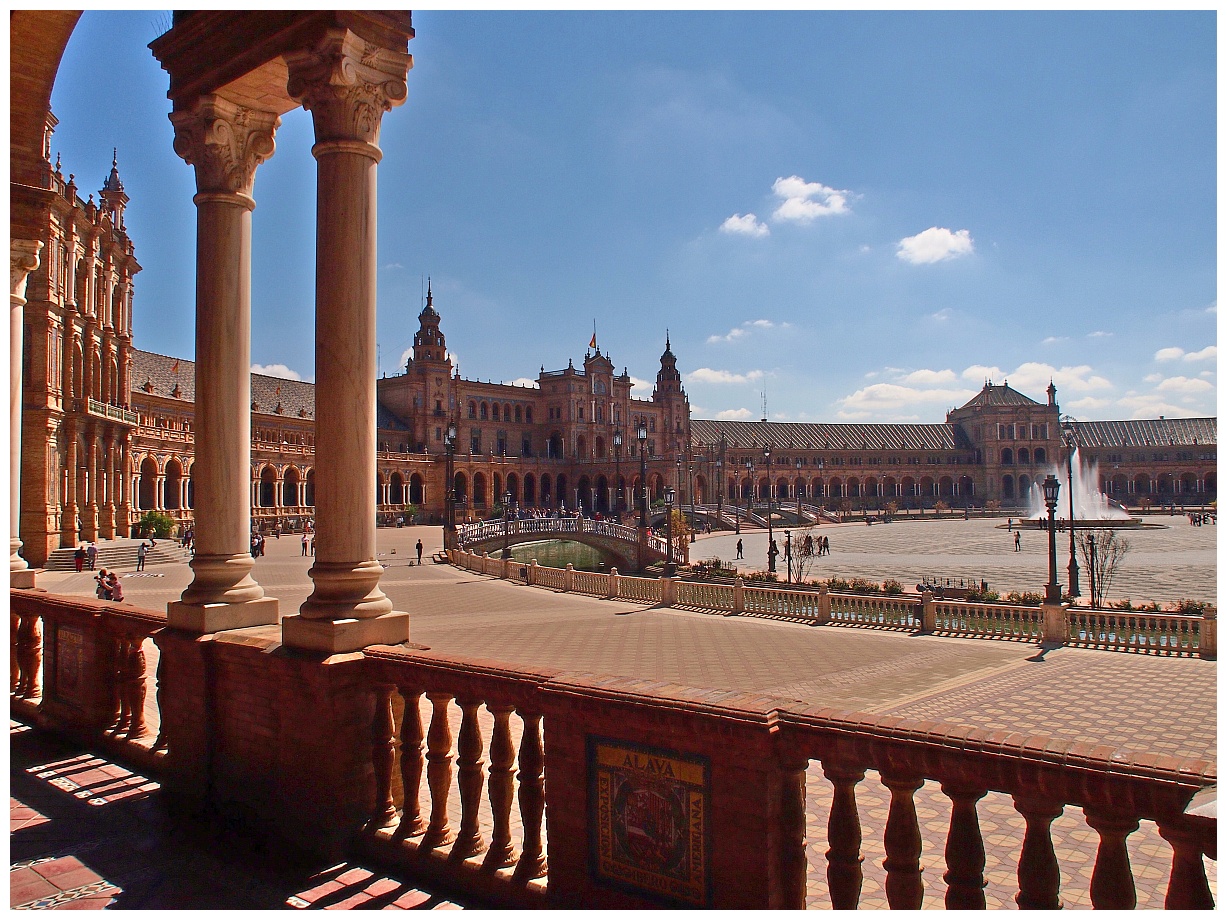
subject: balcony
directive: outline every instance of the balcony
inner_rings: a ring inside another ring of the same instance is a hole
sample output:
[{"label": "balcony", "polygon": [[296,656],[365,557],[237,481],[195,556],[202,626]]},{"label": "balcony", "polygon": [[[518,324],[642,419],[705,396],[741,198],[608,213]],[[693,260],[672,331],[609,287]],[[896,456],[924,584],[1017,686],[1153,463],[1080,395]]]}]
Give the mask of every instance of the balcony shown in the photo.
[{"label": "balcony", "polygon": [[[139,417],[136,413],[121,407],[109,405],[90,397],[86,402],[87,414],[108,419],[135,426],[139,423]],[[74,401],[74,408],[79,409],[79,401]]]}]

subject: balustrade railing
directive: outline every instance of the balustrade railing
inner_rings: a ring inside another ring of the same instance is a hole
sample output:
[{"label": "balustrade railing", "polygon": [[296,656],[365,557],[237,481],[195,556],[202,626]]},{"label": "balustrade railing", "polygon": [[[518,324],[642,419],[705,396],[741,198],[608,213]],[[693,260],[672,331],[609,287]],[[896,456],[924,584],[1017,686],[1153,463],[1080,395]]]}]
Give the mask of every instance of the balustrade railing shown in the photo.
[{"label": "balustrade railing", "polygon": [[642,603],[657,604],[661,602],[662,593],[661,586],[661,579],[630,576],[619,576],[617,588],[617,598]]},{"label": "balustrade railing", "polygon": [[165,614],[114,604],[21,591],[10,591],[11,693],[15,705],[37,723],[68,725],[133,758],[148,763],[164,755],[167,747],[161,731],[157,691],[151,700],[146,651],[150,638],[165,626]]},{"label": "balustrade railing", "polygon": [[759,588],[746,588],[744,592],[744,613],[814,621],[818,621],[820,612],[819,606],[820,596],[817,592],[780,590]]},{"label": "balustrade railing", "polygon": [[113,406],[89,397],[87,401],[87,409],[90,414],[121,421],[128,424],[136,425],[140,419],[136,413],[118,406]]},{"label": "balustrade railing", "polygon": [[606,596],[609,592],[609,583],[610,575],[583,571],[572,571],[572,585],[571,590],[577,593],[600,596]]},{"label": "balustrade railing", "polygon": [[533,569],[532,579],[535,584],[561,591],[567,590],[567,574],[566,570],[542,566],[538,566]]},{"label": "balustrade railing", "polygon": [[934,632],[953,635],[1042,641],[1044,635],[1044,620],[1042,608],[939,601],[934,603]]},{"label": "balustrade railing", "polygon": [[730,612],[734,609],[735,593],[733,586],[729,585],[699,582],[678,581],[675,586],[675,596],[677,605],[681,606]]},{"label": "balustrade railing", "polygon": [[1140,613],[1116,611],[1086,610],[1071,608],[1068,613],[1068,644],[1091,648],[1146,652],[1158,655],[1198,655],[1200,650],[1202,617],[1170,613]]},{"label": "balustrade railing", "polygon": [[907,630],[916,630],[922,628],[920,602],[914,598],[848,594],[831,594],[830,622],[834,624],[861,626],[871,626]]}]

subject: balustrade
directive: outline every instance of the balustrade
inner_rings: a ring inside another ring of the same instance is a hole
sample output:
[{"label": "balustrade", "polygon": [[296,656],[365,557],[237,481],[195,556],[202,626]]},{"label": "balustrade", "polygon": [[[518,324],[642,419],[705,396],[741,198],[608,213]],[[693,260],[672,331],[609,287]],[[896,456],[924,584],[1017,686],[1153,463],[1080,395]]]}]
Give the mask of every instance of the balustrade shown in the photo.
[{"label": "balustrade", "polygon": [[1069,628],[1067,644],[1091,648],[1139,651],[1160,655],[1197,655],[1200,651],[1201,618],[1182,614],[1136,613],[1114,611],[1082,610],[1072,607],[1068,612]]}]

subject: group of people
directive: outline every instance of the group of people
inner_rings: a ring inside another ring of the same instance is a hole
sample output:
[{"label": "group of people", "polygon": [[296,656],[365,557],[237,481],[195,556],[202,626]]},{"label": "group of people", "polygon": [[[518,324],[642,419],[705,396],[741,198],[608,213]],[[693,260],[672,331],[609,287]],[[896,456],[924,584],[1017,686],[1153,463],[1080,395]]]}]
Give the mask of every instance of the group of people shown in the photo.
[{"label": "group of people", "polygon": [[75,570],[81,573],[86,567],[92,571],[95,567],[97,555],[97,548],[95,543],[91,541],[87,544],[80,544],[73,555]]},{"label": "group of people", "polygon": [[1214,516],[1208,513],[1189,513],[1188,517],[1190,525],[1195,526],[1201,526],[1206,523],[1215,524]]},{"label": "group of people", "polygon": [[801,555],[806,556],[818,555],[816,556],[830,555],[830,548],[829,539],[826,535],[821,535],[815,540],[812,535],[807,534],[802,542]]},{"label": "group of people", "polygon": [[124,600],[123,590],[116,572],[108,573],[106,569],[100,569],[94,579],[97,584],[96,589],[96,596],[101,599],[120,602]]}]

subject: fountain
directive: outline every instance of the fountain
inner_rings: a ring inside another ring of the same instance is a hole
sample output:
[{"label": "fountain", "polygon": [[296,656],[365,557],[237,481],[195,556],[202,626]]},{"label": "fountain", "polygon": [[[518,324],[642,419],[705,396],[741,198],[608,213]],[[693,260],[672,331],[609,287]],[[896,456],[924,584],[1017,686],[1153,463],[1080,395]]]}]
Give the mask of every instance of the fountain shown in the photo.
[{"label": "fountain", "polygon": [[[1110,499],[1098,489],[1098,465],[1093,462],[1083,464],[1080,449],[1076,448],[1072,457],[1073,495],[1075,525],[1106,527],[1135,527],[1141,524],[1140,519],[1131,517],[1120,504]],[[1045,526],[1047,519],[1047,511],[1043,495],[1042,481],[1038,480],[1031,485],[1028,495],[1028,516],[1025,520],[1032,526]],[[1067,522],[1069,517],[1069,492],[1070,486],[1067,467],[1059,465],[1048,470],[1060,480],[1061,488],[1056,513],[1056,521]]]}]

